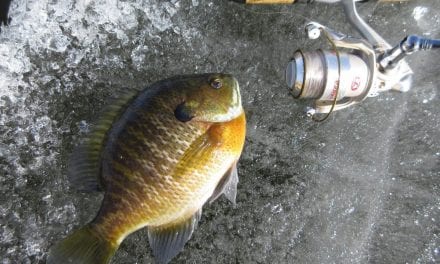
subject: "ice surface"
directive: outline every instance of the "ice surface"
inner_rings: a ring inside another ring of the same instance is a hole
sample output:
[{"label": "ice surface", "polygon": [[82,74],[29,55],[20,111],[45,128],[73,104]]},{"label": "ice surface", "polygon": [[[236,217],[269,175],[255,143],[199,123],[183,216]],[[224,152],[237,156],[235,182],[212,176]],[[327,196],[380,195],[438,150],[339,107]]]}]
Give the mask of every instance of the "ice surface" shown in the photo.
[{"label": "ice surface", "polygon": [[[328,121],[318,124],[305,117],[303,110],[310,102],[293,100],[284,85],[284,66],[297,48],[311,50],[322,46],[323,42],[307,40],[303,28],[308,17],[341,31],[355,35],[346,22],[338,5],[244,6],[227,1],[207,0],[164,1],[148,0],[14,0],[11,6],[12,25],[2,28],[0,36],[0,263],[44,263],[48,248],[74,229],[91,220],[99,207],[101,194],[82,194],[69,187],[66,177],[66,160],[73,147],[88,130],[91,122],[109,97],[122,87],[144,87],[154,81],[179,74],[221,71],[232,73],[238,78],[248,119],[247,142],[238,168],[240,180],[236,209],[223,198],[205,208],[198,230],[173,263],[440,263],[439,221],[440,217],[440,116],[438,52],[422,52],[408,57],[416,75],[414,88],[405,94],[389,92],[332,115]],[[440,18],[440,2],[433,0],[389,4],[372,1],[359,5],[361,15],[391,43],[397,43],[407,34],[423,34],[439,39]],[[152,259],[145,231],[140,231],[125,239],[112,263],[150,263]]]}]

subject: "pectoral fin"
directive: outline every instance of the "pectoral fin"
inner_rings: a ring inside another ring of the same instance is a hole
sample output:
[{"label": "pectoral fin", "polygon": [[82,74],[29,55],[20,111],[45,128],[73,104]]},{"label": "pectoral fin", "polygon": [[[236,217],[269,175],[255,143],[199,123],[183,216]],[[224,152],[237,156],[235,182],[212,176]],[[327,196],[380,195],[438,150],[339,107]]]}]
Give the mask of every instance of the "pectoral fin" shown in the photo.
[{"label": "pectoral fin", "polygon": [[193,232],[196,228],[199,220],[201,216],[202,209],[199,209],[196,213],[189,218],[182,221],[175,222],[161,226],[152,227],[148,227],[148,232],[149,242],[156,260],[156,263],[164,264],[167,263],[181,251],[186,243],[190,238]]},{"label": "pectoral fin", "polygon": [[211,203],[217,199],[221,194],[224,194],[228,200],[232,202],[233,205],[237,204],[236,203],[236,198],[238,179],[238,175],[236,163],[235,161],[234,163],[228,170],[222,178],[218,184],[212,195],[209,200],[210,204]]}]

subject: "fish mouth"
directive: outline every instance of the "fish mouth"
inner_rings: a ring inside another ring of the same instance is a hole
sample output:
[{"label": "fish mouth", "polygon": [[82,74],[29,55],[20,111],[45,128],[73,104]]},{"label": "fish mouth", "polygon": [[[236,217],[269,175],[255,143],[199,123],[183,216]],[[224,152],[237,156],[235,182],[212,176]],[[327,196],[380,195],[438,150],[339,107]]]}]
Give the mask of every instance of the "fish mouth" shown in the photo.
[{"label": "fish mouth", "polygon": [[234,118],[239,116],[242,112],[243,111],[242,106],[241,96],[240,91],[240,86],[237,80],[234,77],[234,80],[236,88],[234,89],[233,100],[233,101],[237,102],[234,105],[234,109],[237,113],[238,110],[238,113]]},{"label": "fish mouth", "polygon": [[232,95],[232,102],[233,102],[229,110],[226,114],[219,116],[217,121],[213,121],[216,122],[227,122],[232,120],[236,118],[242,114],[243,112],[241,97],[240,91],[240,87],[238,82],[234,77],[233,79],[234,83],[234,87]]}]

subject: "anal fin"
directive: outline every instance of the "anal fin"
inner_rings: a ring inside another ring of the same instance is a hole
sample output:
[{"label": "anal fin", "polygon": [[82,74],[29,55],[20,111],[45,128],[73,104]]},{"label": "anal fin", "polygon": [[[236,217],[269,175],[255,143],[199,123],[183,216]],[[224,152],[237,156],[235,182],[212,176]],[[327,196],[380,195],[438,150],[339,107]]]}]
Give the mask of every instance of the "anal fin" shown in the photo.
[{"label": "anal fin", "polygon": [[209,201],[211,203],[217,199],[220,195],[224,194],[229,201],[234,205],[236,204],[236,198],[238,179],[237,164],[235,161],[233,164],[228,170],[222,178],[218,184],[216,188],[210,198]]},{"label": "anal fin", "polygon": [[199,220],[201,216],[202,209],[199,209],[196,213],[189,218],[184,220],[171,223],[160,226],[152,227],[148,227],[148,234],[149,242],[155,257],[156,263],[163,264],[167,263],[181,251],[186,243],[190,238],[193,232],[196,228]]}]

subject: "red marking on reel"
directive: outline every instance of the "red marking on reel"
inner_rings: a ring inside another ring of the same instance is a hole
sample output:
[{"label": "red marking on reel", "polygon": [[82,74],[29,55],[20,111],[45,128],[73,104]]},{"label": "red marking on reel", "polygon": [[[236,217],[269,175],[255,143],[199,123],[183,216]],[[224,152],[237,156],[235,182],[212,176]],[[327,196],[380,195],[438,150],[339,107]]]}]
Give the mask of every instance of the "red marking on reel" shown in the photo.
[{"label": "red marking on reel", "polygon": [[358,76],[356,76],[352,82],[351,86],[351,90],[354,91],[356,91],[360,86],[361,82],[361,78]]},{"label": "red marking on reel", "polygon": [[334,86],[331,93],[331,97],[334,98],[335,98],[337,90],[338,90],[339,82],[339,80],[336,80],[334,84]]}]

